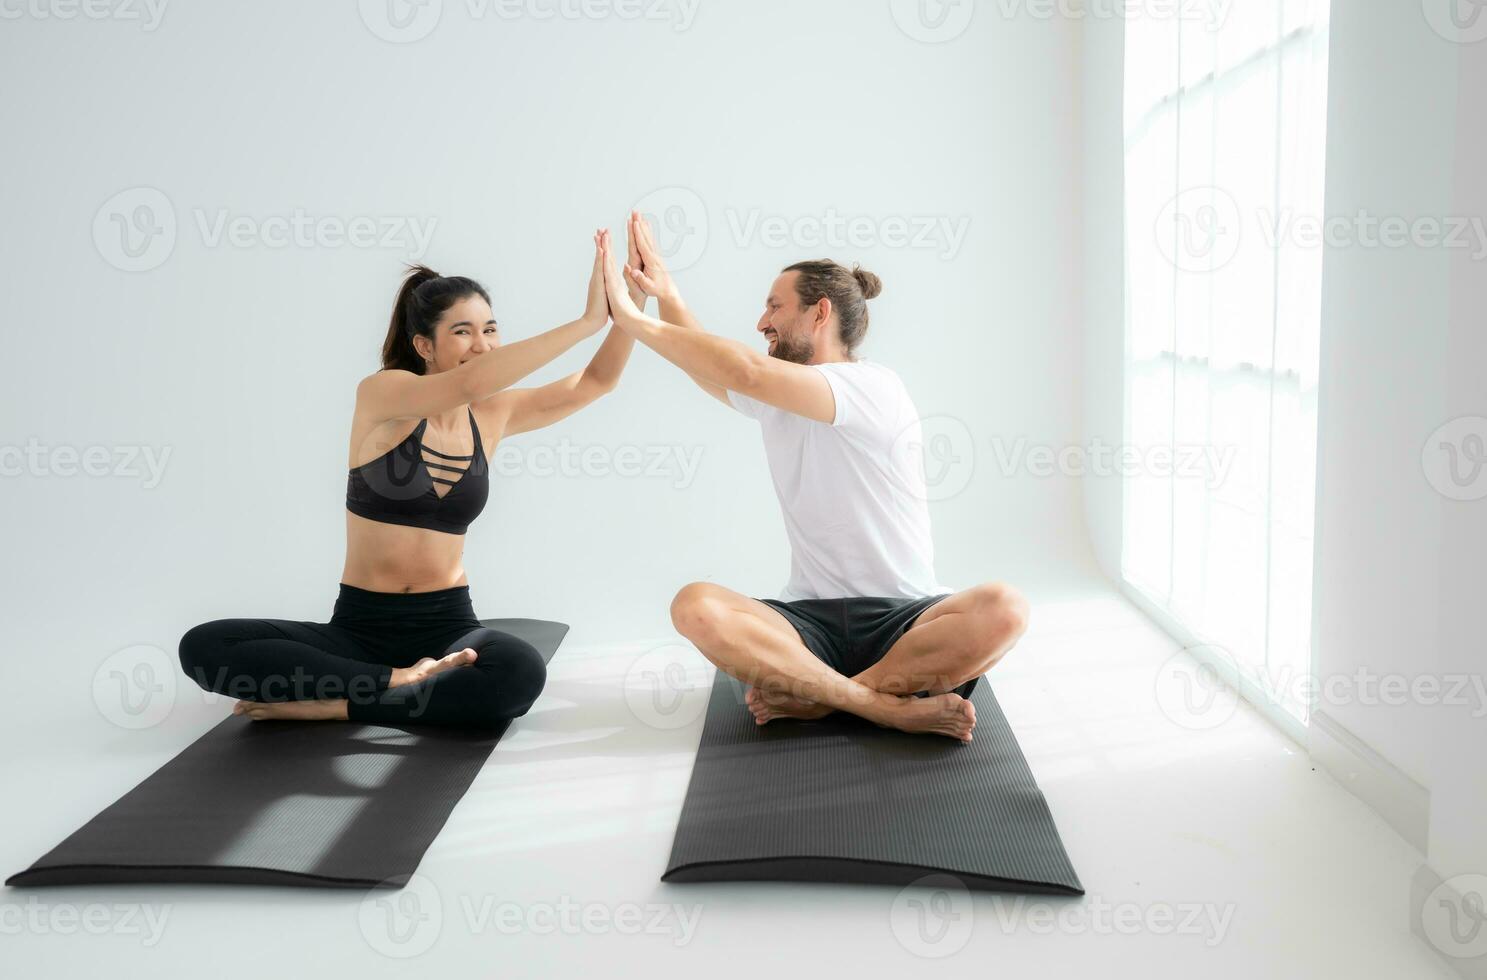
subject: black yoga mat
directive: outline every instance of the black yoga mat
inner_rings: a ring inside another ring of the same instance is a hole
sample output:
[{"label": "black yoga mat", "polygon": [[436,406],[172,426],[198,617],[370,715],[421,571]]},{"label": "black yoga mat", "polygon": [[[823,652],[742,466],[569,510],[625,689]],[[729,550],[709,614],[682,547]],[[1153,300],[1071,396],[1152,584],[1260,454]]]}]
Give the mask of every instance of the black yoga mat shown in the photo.
[{"label": "black yoga mat", "polygon": [[[388,726],[324,722],[255,722],[232,715],[200,738],[27,869],[8,878],[6,885],[163,882],[232,883],[352,887],[403,887],[506,729],[474,732],[427,726]],[[525,638],[550,662],[568,629],[565,624],[529,619],[482,619],[481,624]]]},{"label": "black yoga mat", "polygon": [[815,721],[779,719],[757,727],[744,704],[742,683],[719,670],[715,678],[699,748],[663,881],[674,882],[759,880],[907,884],[933,872],[953,875],[971,889],[1068,895],[1084,894],[1043,797],[986,677],[971,692],[977,723],[969,745],[936,735],[910,735],[882,728],[841,711]]}]

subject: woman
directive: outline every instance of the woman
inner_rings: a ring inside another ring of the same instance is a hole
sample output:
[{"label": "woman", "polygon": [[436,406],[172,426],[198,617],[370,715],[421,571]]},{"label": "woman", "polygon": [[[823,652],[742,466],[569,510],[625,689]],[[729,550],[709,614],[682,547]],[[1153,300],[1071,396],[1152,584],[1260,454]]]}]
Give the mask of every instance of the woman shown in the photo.
[{"label": "woman", "polygon": [[260,619],[222,619],[198,625],[182,636],[181,666],[202,688],[242,699],[233,710],[252,719],[337,720],[492,728],[526,712],[545,685],[545,664],[533,646],[509,634],[481,627],[473,612],[462,557],[465,530],[483,508],[488,494],[488,459],[501,437],[552,425],[615,387],[634,342],[613,328],[586,369],[547,385],[522,390],[508,387],[605,326],[608,312],[598,235],[585,312],[576,320],[520,342],[502,345],[486,291],[468,277],[443,277],[420,265],[410,271],[398,295],[382,354],[382,369],[359,383],[352,423],[347,498],[347,552],[337,600],[329,623]]}]

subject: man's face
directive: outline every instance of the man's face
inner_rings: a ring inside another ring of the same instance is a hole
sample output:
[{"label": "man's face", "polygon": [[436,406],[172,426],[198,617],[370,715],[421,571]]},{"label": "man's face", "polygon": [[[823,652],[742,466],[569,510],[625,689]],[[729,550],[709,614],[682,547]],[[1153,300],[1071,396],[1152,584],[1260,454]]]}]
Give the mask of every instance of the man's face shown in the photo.
[{"label": "man's face", "polygon": [[774,282],[767,298],[764,312],[756,328],[767,339],[769,356],[801,364],[809,363],[815,352],[814,337],[816,307],[803,308],[795,285],[799,272],[791,271],[780,274]]}]

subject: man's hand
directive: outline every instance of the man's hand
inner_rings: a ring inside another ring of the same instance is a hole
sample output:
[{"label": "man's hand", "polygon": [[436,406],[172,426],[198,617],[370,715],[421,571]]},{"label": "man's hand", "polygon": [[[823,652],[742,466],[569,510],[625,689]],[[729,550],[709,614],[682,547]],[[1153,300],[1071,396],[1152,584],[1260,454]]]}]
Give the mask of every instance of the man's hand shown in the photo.
[{"label": "man's hand", "polygon": [[[627,224],[627,268],[633,267],[638,269],[643,265],[633,216],[636,212],[632,212],[632,218]],[[636,283],[631,280],[628,284],[628,293],[635,306],[643,311],[646,307],[647,293]]]},{"label": "man's hand", "polygon": [[629,262],[624,270],[626,281],[641,290],[645,295],[655,297],[661,302],[680,302],[681,297],[678,289],[657,249],[653,232],[648,221],[637,211],[631,211],[629,223],[629,236],[631,244],[631,253]]}]

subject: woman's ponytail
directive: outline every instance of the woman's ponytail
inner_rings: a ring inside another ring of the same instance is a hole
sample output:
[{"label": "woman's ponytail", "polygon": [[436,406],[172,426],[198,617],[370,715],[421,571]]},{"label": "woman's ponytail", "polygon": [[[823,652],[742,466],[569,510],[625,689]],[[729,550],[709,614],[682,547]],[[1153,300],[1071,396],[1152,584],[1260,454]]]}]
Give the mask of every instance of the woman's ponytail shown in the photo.
[{"label": "woman's ponytail", "polygon": [[381,356],[383,369],[402,369],[418,374],[426,373],[425,361],[413,344],[413,337],[420,335],[432,338],[434,324],[451,305],[469,295],[479,295],[489,304],[489,295],[479,283],[463,276],[443,277],[423,264],[410,265],[396,298]]}]

